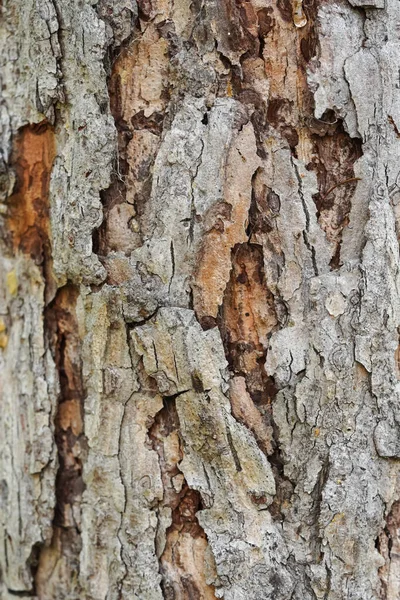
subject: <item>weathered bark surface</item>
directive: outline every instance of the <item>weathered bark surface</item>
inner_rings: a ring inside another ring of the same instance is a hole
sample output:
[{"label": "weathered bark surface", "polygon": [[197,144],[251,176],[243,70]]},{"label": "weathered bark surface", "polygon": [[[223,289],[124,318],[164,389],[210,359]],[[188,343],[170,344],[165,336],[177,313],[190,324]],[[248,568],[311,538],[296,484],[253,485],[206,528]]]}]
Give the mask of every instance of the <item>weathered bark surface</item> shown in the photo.
[{"label": "weathered bark surface", "polygon": [[2,0],[0,32],[1,60],[0,267],[0,597],[81,600],[240,600],[394,600],[400,598],[400,393],[400,286],[398,237],[400,233],[400,8],[398,0],[193,0],[79,0]]}]

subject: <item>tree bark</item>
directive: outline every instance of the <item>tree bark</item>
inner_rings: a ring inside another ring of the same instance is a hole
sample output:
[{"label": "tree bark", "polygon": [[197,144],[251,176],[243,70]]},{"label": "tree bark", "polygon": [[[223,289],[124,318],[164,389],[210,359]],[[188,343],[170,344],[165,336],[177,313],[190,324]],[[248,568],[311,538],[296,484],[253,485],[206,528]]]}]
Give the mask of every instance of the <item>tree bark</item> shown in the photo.
[{"label": "tree bark", "polygon": [[400,8],[398,0],[140,0],[2,0],[0,32],[1,60],[0,267],[0,599],[77,600],[398,600],[400,596],[400,349],[399,207],[400,203]]}]

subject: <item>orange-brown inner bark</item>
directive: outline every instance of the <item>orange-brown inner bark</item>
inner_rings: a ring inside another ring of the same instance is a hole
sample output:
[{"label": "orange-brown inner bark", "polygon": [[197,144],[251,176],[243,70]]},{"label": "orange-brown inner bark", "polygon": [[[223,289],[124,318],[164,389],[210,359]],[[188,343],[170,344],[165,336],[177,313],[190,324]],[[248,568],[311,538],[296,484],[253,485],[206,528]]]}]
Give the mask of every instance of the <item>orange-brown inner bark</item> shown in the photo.
[{"label": "orange-brown inner bark", "polygon": [[56,154],[55,136],[53,127],[45,121],[38,124],[26,125],[20,129],[14,143],[13,164],[16,174],[16,184],[13,194],[9,199],[8,228],[11,233],[14,250],[20,250],[29,255],[39,264],[50,257],[50,244],[49,237],[50,233],[49,212],[49,188],[51,171]]}]

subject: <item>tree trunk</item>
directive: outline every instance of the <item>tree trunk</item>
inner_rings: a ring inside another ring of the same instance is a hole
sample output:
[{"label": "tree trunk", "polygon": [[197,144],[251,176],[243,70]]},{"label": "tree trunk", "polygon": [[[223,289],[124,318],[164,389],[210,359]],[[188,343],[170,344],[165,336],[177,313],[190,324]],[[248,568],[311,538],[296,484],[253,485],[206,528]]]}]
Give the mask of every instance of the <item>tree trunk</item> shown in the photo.
[{"label": "tree trunk", "polygon": [[76,600],[368,600],[400,598],[400,349],[400,286],[398,230],[400,219],[400,6],[398,0],[145,0],[3,0],[0,30],[2,98],[0,106],[1,146],[0,373],[0,595],[1,599]]}]

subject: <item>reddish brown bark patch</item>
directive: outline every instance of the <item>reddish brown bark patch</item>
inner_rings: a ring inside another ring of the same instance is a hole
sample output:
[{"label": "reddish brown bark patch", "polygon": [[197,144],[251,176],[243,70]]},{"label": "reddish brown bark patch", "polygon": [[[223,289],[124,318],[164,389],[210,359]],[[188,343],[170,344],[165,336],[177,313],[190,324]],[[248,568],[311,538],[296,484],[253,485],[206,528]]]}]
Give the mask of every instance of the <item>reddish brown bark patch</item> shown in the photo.
[{"label": "reddish brown bark patch", "polygon": [[263,264],[263,254],[261,246],[245,243],[236,246],[232,252],[232,267],[230,279],[225,292],[221,313],[221,330],[228,359],[234,372],[245,377],[248,390],[251,394],[255,393],[257,397],[266,392],[265,380],[266,376],[264,368],[265,354],[269,335],[277,324],[273,297],[265,280]]},{"label": "reddish brown bark patch", "polygon": [[396,349],[394,354],[395,364],[395,372],[397,379],[400,379],[400,344]]},{"label": "reddish brown bark patch", "polygon": [[226,288],[220,314],[219,324],[227,359],[233,372],[239,376],[232,379],[230,397],[233,415],[253,433],[259,446],[265,454],[271,455],[273,451],[273,436],[271,412],[272,400],[275,393],[275,388],[267,375],[264,367],[269,336],[276,326],[277,322],[273,296],[267,285],[264,272],[262,246],[245,243],[236,246],[232,252],[232,267],[230,279]]},{"label": "reddish brown bark patch", "polygon": [[51,170],[56,153],[55,136],[52,126],[45,121],[38,124],[30,124],[21,128],[15,140],[12,163],[16,173],[16,184],[13,194],[9,199],[8,228],[11,233],[14,251],[19,250],[31,256],[37,264],[42,264],[50,255],[49,189]]},{"label": "reddish brown bark patch", "polygon": [[221,33],[224,34],[224,44],[229,47],[232,53],[241,55],[247,52],[252,53],[257,51],[258,24],[255,10],[251,2],[237,2],[233,0],[223,0],[220,5],[221,13],[221,21],[228,26],[221,26]]}]

